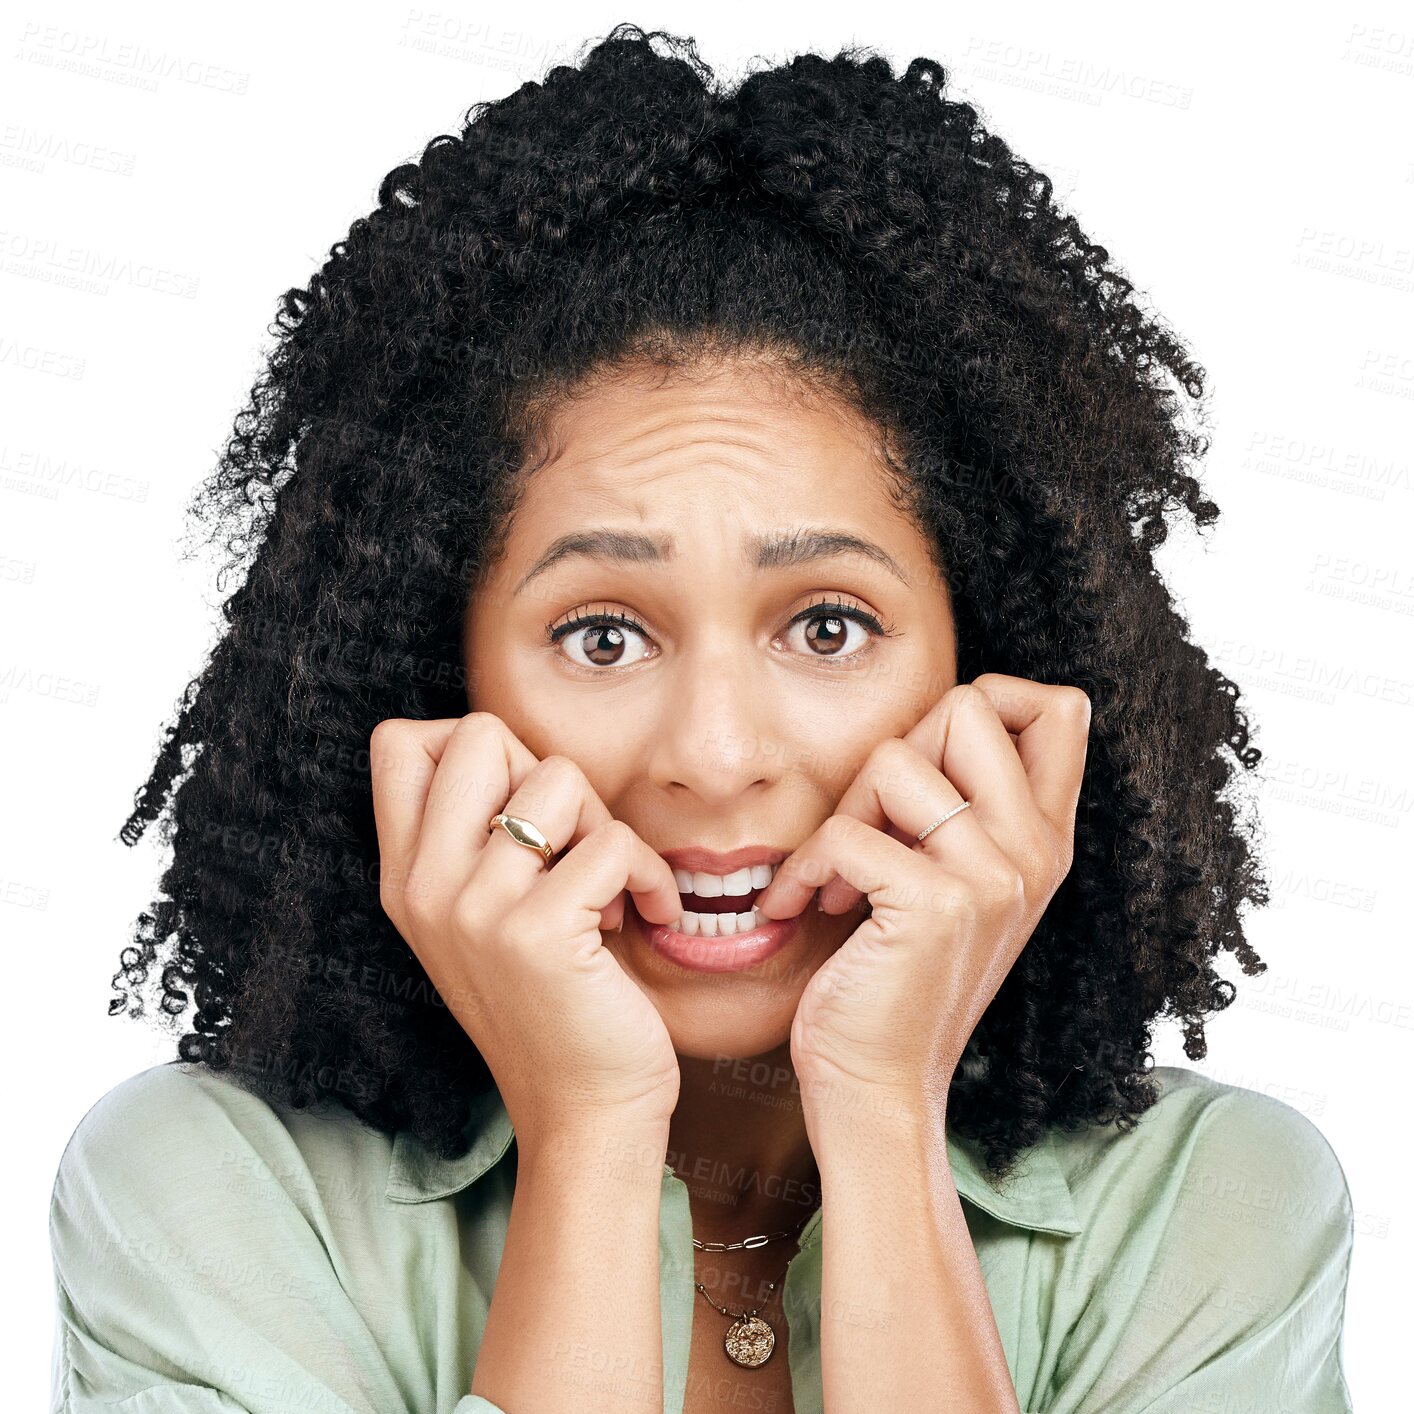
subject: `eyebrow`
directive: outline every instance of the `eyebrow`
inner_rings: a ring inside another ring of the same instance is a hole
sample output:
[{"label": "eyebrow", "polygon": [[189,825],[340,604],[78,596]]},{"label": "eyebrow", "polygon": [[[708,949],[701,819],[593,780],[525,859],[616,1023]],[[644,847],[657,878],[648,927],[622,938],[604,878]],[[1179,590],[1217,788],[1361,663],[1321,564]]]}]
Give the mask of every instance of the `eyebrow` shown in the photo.
[{"label": "eyebrow", "polygon": [[[909,581],[893,556],[879,546],[852,533],[830,528],[805,527],[794,530],[754,536],[748,542],[748,553],[754,556],[754,567],[759,570],[787,568],[845,555],[867,558],[880,565],[906,585]],[[533,579],[569,558],[586,558],[616,564],[662,563],[674,557],[676,547],[672,536],[657,537],[634,531],[601,529],[567,534],[554,541],[520,580],[512,594],[519,594]]]}]

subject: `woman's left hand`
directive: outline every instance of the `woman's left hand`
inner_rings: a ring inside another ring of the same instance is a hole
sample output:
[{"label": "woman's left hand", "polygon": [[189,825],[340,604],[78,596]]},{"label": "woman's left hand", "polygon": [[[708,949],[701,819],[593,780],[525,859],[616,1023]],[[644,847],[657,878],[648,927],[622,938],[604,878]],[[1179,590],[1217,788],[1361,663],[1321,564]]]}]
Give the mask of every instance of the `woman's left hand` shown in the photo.
[{"label": "woman's left hand", "polygon": [[[773,918],[798,915],[819,887],[822,911],[840,915],[867,896],[872,913],[812,977],[799,1002],[791,1033],[791,1055],[804,1096],[882,1091],[910,1103],[945,1093],[967,1041],[1072,865],[1077,805],[1087,750],[1091,701],[1077,688],[988,673],[949,690],[907,735],[878,744],[827,820],[781,864],[755,907]],[[917,835],[966,800],[968,807],[917,842]]]}]

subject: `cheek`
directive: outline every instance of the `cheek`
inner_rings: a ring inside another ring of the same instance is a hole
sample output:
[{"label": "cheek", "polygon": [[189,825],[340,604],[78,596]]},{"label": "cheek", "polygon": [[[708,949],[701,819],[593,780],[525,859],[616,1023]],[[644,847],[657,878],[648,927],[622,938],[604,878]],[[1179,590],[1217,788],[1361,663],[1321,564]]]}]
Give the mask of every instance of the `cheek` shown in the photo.
[{"label": "cheek", "polygon": [[604,707],[581,702],[567,704],[562,700],[549,700],[543,693],[522,693],[515,697],[515,717],[504,717],[509,727],[539,760],[551,755],[565,756],[581,768],[590,785],[613,813],[614,802],[625,793],[646,757],[650,746],[625,730],[622,706],[610,707],[606,698]]},{"label": "cheek", "polygon": [[465,635],[469,709],[489,712],[501,719],[510,731],[539,761],[554,754],[566,757],[579,766],[594,789],[612,810],[612,801],[623,792],[633,773],[646,758],[650,743],[635,734],[633,721],[626,722],[623,699],[579,690],[554,670],[552,656],[533,641],[539,626],[522,625],[513,632],[505,623],[473,623]]},{"label": "cheek", "polygon": [[543,680],[543,668],[533,651],[518,641],[504,625],[487,620],[474,622],[463,637],[469,699],[474,709],[489,712],[501,718],[530,747],[531,743],[516,725],[532,733],[543,728],[556,700],[554,685]]},{"label": "cheek", "polygon": [[799,727],[795,758],[807,764],[803,773],[813,781],[823,802],[832,810],[864,768],[872,752],[885,740],[906,736],[938,701],[910,684],[902,684],[880,677],[859,689],[833,697],[824,711],[817,702],[813,718],[804,713],[796,719]]}]

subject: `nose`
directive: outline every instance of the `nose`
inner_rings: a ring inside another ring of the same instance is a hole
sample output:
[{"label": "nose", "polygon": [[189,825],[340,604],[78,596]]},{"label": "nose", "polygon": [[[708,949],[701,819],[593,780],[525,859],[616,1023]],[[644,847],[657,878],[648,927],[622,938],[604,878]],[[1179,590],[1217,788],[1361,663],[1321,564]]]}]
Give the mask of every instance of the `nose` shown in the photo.
[{"label": "nose", "polygon": [[649,771],[656,784],[669,791],[689,790],[706,804],[724,807],[749,788],[771,782],[785,769],[785,752],[758,663],[737,644],[734,651],[685,653],[677,660],[677,680],[662,701],[663,720],[657,723]]}]

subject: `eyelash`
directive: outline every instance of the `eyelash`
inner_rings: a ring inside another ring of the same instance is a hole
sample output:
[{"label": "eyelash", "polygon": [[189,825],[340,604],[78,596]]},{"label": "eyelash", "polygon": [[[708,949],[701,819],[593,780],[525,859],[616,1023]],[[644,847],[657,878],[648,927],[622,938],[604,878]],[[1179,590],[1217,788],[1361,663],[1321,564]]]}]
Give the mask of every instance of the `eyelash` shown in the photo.
[{"label": "eyelash", "polygon": [[[866,628],[877,638],[897,636],[893,622],[885,623],[858,605],[827,598],[807,606],[791,618],[786,626],[787,630],[799,622],[833,615],[846,618]],[[605,624],[627,627],[647,637],[647,629],[633,616],[616,611],[580,615],[557,625],[552,621],[545,624],[547,642],[553,646],[575,630]],[[843,658],[818,657],[817,661],[826,664],[851,662],[868,651],[866,646]],[[584,669],[596,675],[620,671],[614,668]],[[582,663],[571,665],[583,669]]]}]

